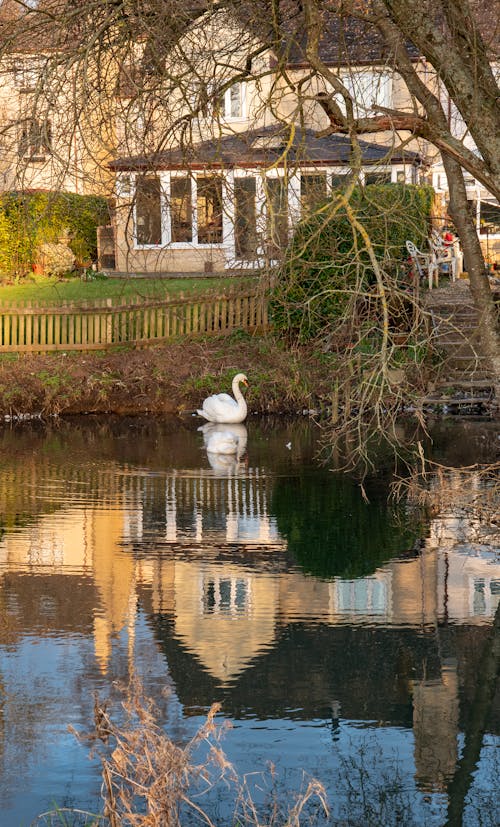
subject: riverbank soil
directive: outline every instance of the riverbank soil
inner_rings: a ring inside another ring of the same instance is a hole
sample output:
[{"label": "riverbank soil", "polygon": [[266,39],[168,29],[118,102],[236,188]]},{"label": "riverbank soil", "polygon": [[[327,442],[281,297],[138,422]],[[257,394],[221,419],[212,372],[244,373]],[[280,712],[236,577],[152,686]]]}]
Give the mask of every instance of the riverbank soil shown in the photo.
[{"label": "riverbank soil", "polygon": [[216,392],[231,392],[231,377],[240,370],[248,375],[249,387],[246,394],[250,410],[272,413],[295,412],[326,405],[331,391],[331,371],[327,358],[316,352],[291,352],[271,338],[240,333],[194,341],[179,341],[156,347],[93,352],[61,352],[46,354],[3,355],[0,359],[0,415],[4,417],[43,416],[88,413],[112,413],[121,414],[162,413],[177,414],[196,409],[206,395]]}]

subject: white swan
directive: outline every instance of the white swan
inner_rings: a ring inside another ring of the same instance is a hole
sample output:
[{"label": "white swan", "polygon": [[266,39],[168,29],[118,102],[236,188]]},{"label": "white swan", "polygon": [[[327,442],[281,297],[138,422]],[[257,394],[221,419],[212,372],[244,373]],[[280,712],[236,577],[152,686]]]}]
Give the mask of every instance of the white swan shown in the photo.
[{"label": "white swan", "polygon": [[197,429],[203,433],[204,445],[207,453],[234,454],[239,458],[245,453],[247,445],[247,439],[248,433],[245,425],[238,423],[220,423],[206,423]]},{"label": "white swan", "polygon": [[241,460],[246,451],[248,433],[245,424],[228,424],[206,423],[197,429],[203,433],[204,444],[210,466],[215,473],[220,475],[237,474],[241,469]]},{"label": "white swan", "polygon": [[207,453],[213,453],[229,455],[233,454],[237,454],[238,448],[238,439],[231,433],[227,431],[224,431],[212,434],[207,438],[206,445],[206,449]]},{"label": "white swan", "polygon": [[243,373],[239,373],[234,378],[232,382],[232,390],[235,398],[232,398],[229,394],[223,393],[211,395],[204,400],[202,408],[197,410],[197,414],[201,416],[210,422],[217,423],[240,423],[244,421],[247,415],[247,405],[239,387],[240,383],[248,385],[247,377]]}]

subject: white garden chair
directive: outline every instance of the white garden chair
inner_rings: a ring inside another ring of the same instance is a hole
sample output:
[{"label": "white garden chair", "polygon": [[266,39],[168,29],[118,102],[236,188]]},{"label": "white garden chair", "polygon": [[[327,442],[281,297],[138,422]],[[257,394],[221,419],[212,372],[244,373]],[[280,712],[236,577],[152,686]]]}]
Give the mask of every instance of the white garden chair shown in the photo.
[{"label": "white garden chair", "polygon": [[436,232],[428,239],[429,249],[428,253],[419,250],[413,242],[406,240],[406,247],[421,280],[427,277],[429,288],[438,287],[440,271],[443,265],[448,265],[453,283],[461,274],[463,266],[463,259],[458,240],[454,241],[447,246]]},{"label": "white garden chair", "polygon": [[438,276],[436,263],[431,251],[430,253],[425,253],[417,248],[415,244],[412,241],[406,240],[406,247],[413,264],[417,270],[419,281],[423,281],[426,276],[428,277],[429,289],[432,289],[434,277],[436,274],[436,287]]},{"label": "white garden chair", "polygon": [[443,265],[447,265],[450,269],[451,280],[454,282],[459,278],[463,270],[463,257],[458,239],[456,237],[450,243],[446,243],[436,231],[432,231],[429,243],[431,254],[434,258],[438,270]]}]

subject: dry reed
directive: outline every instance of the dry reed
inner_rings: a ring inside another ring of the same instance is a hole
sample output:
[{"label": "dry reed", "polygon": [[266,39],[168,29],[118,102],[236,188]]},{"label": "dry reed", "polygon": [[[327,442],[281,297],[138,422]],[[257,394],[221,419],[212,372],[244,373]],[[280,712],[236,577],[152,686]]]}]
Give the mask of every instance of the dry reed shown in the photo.
[{"label": "dry reed", "polygon": [[[229,822],[240,827],[299,827],[317,816],[328,816],[325,790],[318,780],[310,779],[292,803],[285,807],[275,799],[265,806],[265,816],[254,800],[249,777],[239,778],[222,750],[220,741],[229,724],[217,724],[216,717],[221,705],[213,704],[204,723],[185,745],[175,744],[162,727],[154,702],[145,696],[141,682],[135,678],[124,692],[122,704],[124,718],[117,724],[109,712],[107,703],[95,698],[94,711],[94,731],[89,735],[83,735],[70,729],[80,740],[92,742],[92,752],[98,754],[102,765],[103,822],[111,827],[192,827],[197,824],[217,827],[204,802],[208,794],[219,788],[231,793],[235,808]],[[265,781],[266,773],[256,773]]]}]

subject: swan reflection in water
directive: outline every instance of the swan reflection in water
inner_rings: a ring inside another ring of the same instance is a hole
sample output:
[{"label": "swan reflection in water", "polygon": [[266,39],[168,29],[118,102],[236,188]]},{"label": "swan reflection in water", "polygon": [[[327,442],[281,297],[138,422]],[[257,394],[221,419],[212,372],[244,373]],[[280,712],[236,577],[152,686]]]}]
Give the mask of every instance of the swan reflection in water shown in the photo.
[{"label": "swan reflection in water", "polygon": [[212,469],[217,472],[224,473],[230,473],[238,471],[241,466],[247,447],[247,429],[244,424],[214,423],[207,423],[197,429],[203,433],[203,438],[208,460]]}]

